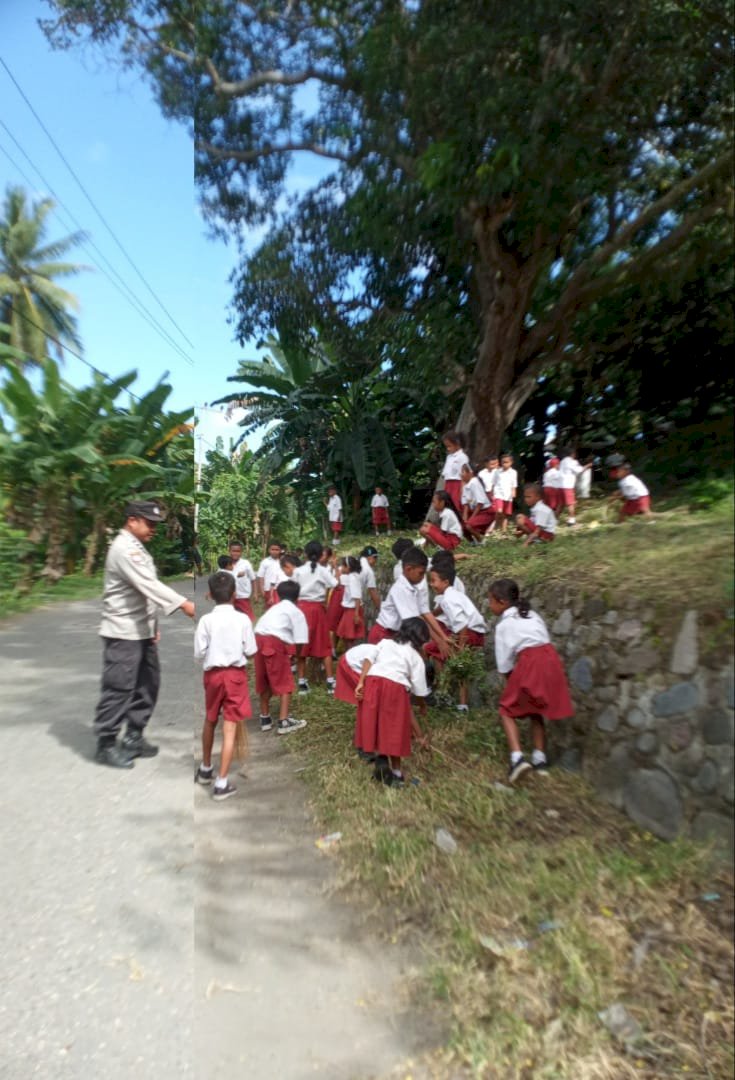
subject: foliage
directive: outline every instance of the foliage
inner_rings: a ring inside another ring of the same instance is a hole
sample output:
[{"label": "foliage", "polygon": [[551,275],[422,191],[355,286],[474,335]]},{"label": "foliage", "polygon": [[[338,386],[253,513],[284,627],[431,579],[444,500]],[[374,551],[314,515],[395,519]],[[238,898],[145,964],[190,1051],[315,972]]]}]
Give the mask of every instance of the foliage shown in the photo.
[{"label": "foliage", "polygon": [[444,703],[452,704],[456,701],[458,689],[464,684],[471,686],[485,704],[489,695],[489,688],[484,654],[482,650],[466,647],[451,656],[443,665],[436,689],[440,700]]},{"label": "foliage", "polygon": [[0,219],[0,319],[6,326],[0,328],[0,335],[14,350],[15,361],[20,367],[40,365],[47,353],[52,353],[62,360],[61,344],[81,348],[76,319],[70,312],[78,310],[78,302],[75,296],[55,283],[55,278],[75,274],[85,268],[78,264],[60,261],[68,250],[84,240],[84,234],[79,232],[52,242],[46,242],[47,219],[54,206],[53,200],[46,198],[28,205],[26,194],[20,187],[7,187]]}]

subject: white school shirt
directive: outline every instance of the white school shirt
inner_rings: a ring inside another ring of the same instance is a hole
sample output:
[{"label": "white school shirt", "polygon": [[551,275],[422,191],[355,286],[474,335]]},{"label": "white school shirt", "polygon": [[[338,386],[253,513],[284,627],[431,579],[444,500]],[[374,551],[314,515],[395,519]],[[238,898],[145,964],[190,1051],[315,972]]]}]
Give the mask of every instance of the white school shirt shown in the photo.
[{"label": "white school shirt", "polygon": [[350,669],[357,674],[361,674],[363,663],[367,660],[373,663],[377,652],[378,646],[365,643],[353,647],[345,651],[344,658]]},{"label": "white school shirt", "polygon": [[376,656],[366,677],[382,677],[401,685],[419,697],[426,697],[429,693],[426,681],[426,671],[423,657],[408,643],[398,643],[390,639],[383,639],[376,648]]},{"label": "white school shirt", "polygon": [[649,495],[649,491],[644,483],[638,478],[631,473],[618,481],[620,490],[626,500],[638,499]]},{"label": "white school shirt", "polygon": [[[428,582],[428,573],[431,566],[431,560],[429,560],[427,571],[424,577],[417,587],[422,604],[425,605],[425,610],[430,611],[430,600]],[[403,577],[403,564],[399,561],[395,563],[393,572],[394,582],[397,581]]]},{"label": "white school shirt", "polygon": [[513,491],[517,490],[518,482],[518,472],[512,467],[506,470],[504,469],[498,469],[496,473],[493,488],[493,497],[505,501],[511,501],[513,498]]},{"label": "white school shirt", "polygon": [[486,633],[487,629],[486,623],[471,600],[453,586],[449,586],[443,593],[435,597],[435,603],[442,613],[444,621],[451,633],[456,634],[466,628],[482,634]]},{"label": "white school shirt", "polygon": [[558,489],[562,487],[562,477],[559,468],[555,467],[549,467],[544,473],[542,483],[544,487]]},{"label": "white school shirt", "polygon": [[544,620],[536,613],[531,610],[526,618],[522,617],[517,608],[514,606],[507,609],[498,619],[495,630],[495,649],[497,669],[502,674],[507,674],[513,669],[519,652],[526,648],[549,644],[550,639]]},{"label": "white school shirt", "polygon": [[[252,586],[256,576],[253,568],[248,559],[240,558],[233,566],[233,572],[235,576],[236,584],[236,597],[239,599],[248,599],[252,594]],[[244,575],[238,578],[238,574]]]},{"label": "white school shirt", "polygon": [[342,521],[342,501],[339,495],[335,494],[329,498],[327,507],[328,511],[328,517],[329,521]]},{"label": "white school shirt", "polygon": [[341,603],[341,608],[352,609],[356,607],[357,602],[362,602],[362,585],[359,573],[343,573],[341,577],[341,583],[344,587]]},{"label": "white school shirt", "polygon": [[454,511],[447,507],[441,513],[439,517],[439,526],[440,530],[451,535],[456,535],[461,538],[463,534],[462,527],[458,518]]},{"label": "white school shirt", "polygon": [[385,629],[397,631],[404,619],[422,616],[430,611],[428,599],[428,588],[425,595],[420,588],[411,584],[402,572],[391,588],[379,611],[376,622]]},{"label": "white school shirt", "polygon": [[484,469],[479,472],[478,477],[482,483],[487,494],[491,496],[492,494],[493,487],[496,474],[499,470],[496,468],[491,470],[487,469]]},{"label": "white school shirt", "polygon": [[[455,577],[453,587],[462,594],[466,594],[466,588],[459,575],[455,573]],[[432,561],[430,558],[426,576],[420,585],[425,585],[428,579],[428,575],[432,567]],[[427,597],[428,595],[428,584],[427,586]]]},{"label": "white school shirt", "polygon": [[368,561],[367,557],[363,556],[360,559],[361,570],[359,575],[362,587],[365,589],[377,589],[377,583],[373,567]]},{"label": "white school shirt", "polygon": [[447,454],[441,475],[444,480],[461,480],[461,472],[462,466],[469,463],[469,459],[464,450],[460,449],[453,453]]},{"label": "white school shirt", "polygon": [[263,584],[263,590],[267,592],[274,588],[279,579],[278,576],[282,571],[279,559],[268,556],[261,561],[257,573],[257,578],[262,580]]},{"label": "white school shirt", "polygon": [[337,586],[337,580],[330,570],[317,562],[313,572],[309,561],[294,569],[293,580],[297,581],[300,587],[299,600],[310,602],[325,602],[328,591]]},{"label": "white school shirt", "polygon": [[555,514],[551,508],[541,500],[531,508],[530,517],[534,525],[552,534],[556,533],[557,523],[557,519]]},{"label": "white school shirt", "polygon": [[477,476],[473,476],[463,487],[462,492],[461,501],[463,505],[467,505],[473,510],[478,509],[484,509],[489,507],[489,501],[483,484]]},{"label": "white school shirt", "polygon": [[216,605],[213,610],[200,618],[195,632],[194,645],[194,658],[203,660],[204,671],[217,667],[245,667],[249,656],[253,656],[257,650],[252,623],[248,616],[238,611],[230,603]]},{"label": "white school shirt", "polygon": [[288,645],[307,644],[309,638],[308,627],[305,616],[293,602],[285,600],[281,600],[266,611],[255,624],[255,633],[260,635],[276,637]]},{"label": "white school shirt", "polygon": [[371,508],[389,508],[389,500],[385,494],[375,494],[371,500]]},{"label": "white school shirt", "polygon": [[562,481],[561,487],[568,490],[573,490],[576,485],[577,478],[584,468],[575,458],[568,456],[561,460],[559,467]]}]

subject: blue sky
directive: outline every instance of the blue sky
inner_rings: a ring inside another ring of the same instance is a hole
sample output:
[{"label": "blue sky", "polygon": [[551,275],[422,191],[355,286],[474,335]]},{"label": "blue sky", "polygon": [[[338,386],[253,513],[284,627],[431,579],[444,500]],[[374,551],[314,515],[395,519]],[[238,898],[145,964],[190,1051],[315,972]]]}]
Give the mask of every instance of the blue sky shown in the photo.
[{"label": "blue sky", "polygon": [[[129,286],[195,363],[189,365],[139,316],[101,272],[95,269],[63,282],[80,298],[79,326],[87,361],[113,376],[134,368],[140,373],[134,391],[148,391],[167,370],[174,389],[168,404],[177,409],[210,402],[235,388],[225,380],[236,371],[238,357],[258,355],[254,347],[239,349],[226,322],[230,291],[227,279],[236,259],[236,248],[208,238],[197,208],[191,141],[184,127],[163,120],[149,88],[135,73],[115,69],[97,53],[52,52],[35,20],[50,13],[41,0],[2,0],[0,7],[0,54],[116,235],[192,345],[187,344],[140,281],[68,171],[4,69],[0,67],[0,116],[35,166]],[[33,181],[33,189],[0,151],[0,191],[10,183],[19,183],[37,198],[51,193],[1,127],[0,144]],[[204,450],[221,434],[227,441],[240,432],[218,412],[201,411],[199,431]],[[321,162],[303,160],[292,169],[290,191],[303,190],[326,170]],[[67,353],[63,376],[76,385],[88,383],[91,372]],[[76,228],[61,205],[60,217],[52,216],[49,237],[64,235]],[[80,249],[70,258],[83,264],[98,256]]]}]

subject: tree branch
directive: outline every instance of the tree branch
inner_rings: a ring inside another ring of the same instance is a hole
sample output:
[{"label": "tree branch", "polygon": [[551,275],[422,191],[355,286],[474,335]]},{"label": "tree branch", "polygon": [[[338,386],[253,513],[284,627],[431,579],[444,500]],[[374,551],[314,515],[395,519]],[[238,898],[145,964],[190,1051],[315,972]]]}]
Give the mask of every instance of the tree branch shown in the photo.
[{"label": "tree branch", "polygon": [[269,144],[250,150],[238,150],[221,148],[207,142],[200,141],[195,144],[197,151],[206,153],[218,160],[230,160],[248,164],[263,158],[281,154],[296,152],[308,152],[318,156],[339,161],[348,164],[354,163],[354,156],[335,150],[331,150],[318,144],[307,142],[291,142],[277,145]]},{"label": "tree branch", "polygon": [[243,79],[234,82],[223,79],[210,58],[205,57],[204,66],[211,80],[215,93],[228,97],[243,97],[266,86],[297,86],[313,80],[347,89],[347,79],[334,73],[313,68],[308,68],[300,72],[288,73],[275,69],[255,73]]}]

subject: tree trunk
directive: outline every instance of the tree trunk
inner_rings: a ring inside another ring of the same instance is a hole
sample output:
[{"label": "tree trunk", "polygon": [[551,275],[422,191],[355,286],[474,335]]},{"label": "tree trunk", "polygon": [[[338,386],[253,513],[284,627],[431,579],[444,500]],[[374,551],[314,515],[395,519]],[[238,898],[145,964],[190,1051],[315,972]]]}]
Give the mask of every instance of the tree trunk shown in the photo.
[{"label": "tree trunk", "polygon": [[89,535],[86,544],[85,556],[83,568],[83,574],[90,577],[93,573],[104,529],[104,519],[103,515],[99,514],[94,517],[92,530]]},{"label": "tree trunk", "polygon": [[55,583],[65,575],[65,549],[64,545],[68,523],[68,509],[56,494],[51,494],[45,507],[46,545],[46,554],[45,563],[40,575]]}]

